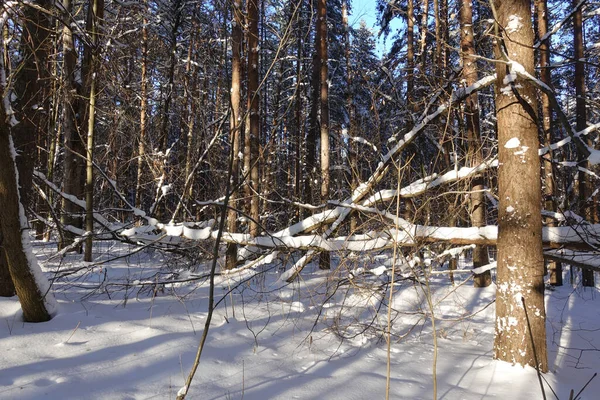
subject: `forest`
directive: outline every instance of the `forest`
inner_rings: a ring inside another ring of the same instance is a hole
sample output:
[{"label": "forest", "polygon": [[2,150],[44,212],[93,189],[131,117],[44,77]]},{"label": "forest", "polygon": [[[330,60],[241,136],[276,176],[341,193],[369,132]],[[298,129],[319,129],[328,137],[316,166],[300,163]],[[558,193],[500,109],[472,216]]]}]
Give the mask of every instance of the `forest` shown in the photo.
[{"label": "forest", "polygon": [[600,322],[597,274],[600,270],[600,2],[587,0],[3,0],[0,5],[0,95],[0,348],[0,398],[80,398],[85,390],[97,399],[196,398],[518,398],[592,399],[600,389]]}]

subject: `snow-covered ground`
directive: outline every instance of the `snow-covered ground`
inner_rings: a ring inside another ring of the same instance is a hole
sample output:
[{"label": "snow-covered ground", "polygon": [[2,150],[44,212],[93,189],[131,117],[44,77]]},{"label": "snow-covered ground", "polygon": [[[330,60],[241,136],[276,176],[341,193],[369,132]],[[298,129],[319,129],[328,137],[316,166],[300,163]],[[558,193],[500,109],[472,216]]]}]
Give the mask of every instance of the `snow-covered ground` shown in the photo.
[{"label": "snow-covered ground", "polygon": [[[53,287],[60,306],[59,314],[49,322],[38,324],[22,323],[17,298],[0,299],[0,399],[174,399],[190,370],[207,315],[208,287],[205,264],[197,265],[191,273],[174,257],[165,260],[159,253],[144,251],[91,268],[81,264],[71,255],[61,264],[47,258],[51,251],[37,243],[38,256],[51,277],[78,267],[87,267],[56,282]],[[293,260],[282,257],[255,275],[246,271],[229,277],[217,276],[216,300],[222,300],[215,311],[205,350],[188,399],[381,399],[385,397],[387,349],[386,339],[388,292],[384,291],[389,278],[381,265],[391,265],[388,254],[365,259],[334,259],[338,269],[328,273],[310,265],[302,272],[300,281],[286,286],[279,279],[285,262],[288,267]],[[437,339],[437,391],[439,399],[542,399],[536,370],[492,360],[495,287],[474,289],[470,280],[463,285],[458,273],[455,286],[450,285],[448,275],[435,275],[431,278]],[[554,398],[549,385],[560,399],[568,399],[571,388],[577,393],[600,367],[600,303],[596,289],[574,289],[566,272],[564,286],[547,293],[549,364],[552,371],[545,375],[547,398]],[[395,283],[391,317],[392,322],[390,399],[431,399],[433,395],[433,362],[435,353],[430,312],[426,299],[427,289],[408,278]],[[126,254],[127,247],[106,242],[102,251],[104,259]],[[581,399],[597,399],[600,395],[600,378],[595,378],[581,395]],[[182,281],[201,276],[196,280],[152,287],[143,283],[176,279]]]}]

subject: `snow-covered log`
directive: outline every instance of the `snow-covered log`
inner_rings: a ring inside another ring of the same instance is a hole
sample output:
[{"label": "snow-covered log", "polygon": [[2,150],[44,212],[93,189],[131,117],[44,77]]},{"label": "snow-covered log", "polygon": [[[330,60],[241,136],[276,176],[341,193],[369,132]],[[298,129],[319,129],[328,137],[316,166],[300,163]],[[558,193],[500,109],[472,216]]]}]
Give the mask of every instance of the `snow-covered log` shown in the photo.
[{"label": "snow-covered log", "polygon": [[600,253],[596,252],[588,252],[576,251],[569,249],[555,249],[544,252],[544,258],[563,263],[600,272]]}]

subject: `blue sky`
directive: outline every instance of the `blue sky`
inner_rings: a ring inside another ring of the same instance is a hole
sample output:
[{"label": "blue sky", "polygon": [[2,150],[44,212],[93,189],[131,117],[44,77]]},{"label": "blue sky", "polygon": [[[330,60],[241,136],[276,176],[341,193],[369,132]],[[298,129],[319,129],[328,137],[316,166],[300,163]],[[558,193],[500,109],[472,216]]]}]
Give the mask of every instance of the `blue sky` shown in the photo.
[{"label": "blue sky", "polygon": [[[379,32],[379,28],[376,24],[377,19],[376,0],[351,0],[352,8],[352,12],[349,16],[349,24],[354,27],[358,27],[361,20],[365,20],[368,26],[373,28],[376,36]],[[386,42],[383,37],[378,39],[378,55],[382,55],[387,50],[391,47],[391,38],[395,32],[394,26],[399,23],[397,20],[391,24],[392,28],[390,36]]]}]

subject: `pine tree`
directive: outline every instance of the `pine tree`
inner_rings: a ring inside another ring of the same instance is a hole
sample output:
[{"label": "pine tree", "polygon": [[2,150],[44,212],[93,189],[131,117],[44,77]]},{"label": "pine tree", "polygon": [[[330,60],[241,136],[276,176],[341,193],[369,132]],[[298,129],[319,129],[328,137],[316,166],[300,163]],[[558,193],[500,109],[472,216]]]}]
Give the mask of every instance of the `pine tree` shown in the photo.
[{"label": "pine tree", "polygon": [[[541,184],[539,156],[535,150],[539,148],[536,92],[532,84],[516,74],[517,68],[510,64],[496,63],[496,104],[498,127],[498,194],[499,198],[498,215],[496,322],[496,335],[494,345],[494,357],[504,361],[537,367],[544,372],[548,371],[545,323],[546,319],[544,304],[544,274],[541,224]],[[496,57],[501,60],[512,60],[521,65],[530,74],[534,74],[533,35],[530,0],[495,0],[499,36],[496,46]]]}]

